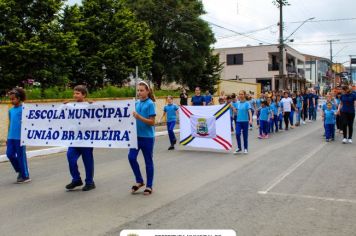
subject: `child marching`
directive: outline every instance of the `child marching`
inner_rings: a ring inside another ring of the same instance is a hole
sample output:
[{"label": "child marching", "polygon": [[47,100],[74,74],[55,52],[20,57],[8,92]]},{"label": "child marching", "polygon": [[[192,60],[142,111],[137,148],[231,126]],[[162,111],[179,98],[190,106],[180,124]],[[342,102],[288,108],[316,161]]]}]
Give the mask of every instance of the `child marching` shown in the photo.
[{"label": "child marching", "polygon": [[167,125],[167,129],[169,137],[170,143],[170,148],[169,146],[168,150],[173,150],[175,149],[174,145],[175,145],[177,141],[176,137],[174,133],[174,128],[176,124],[177,119],[177,115],[179,107],[175,104],[173,102],[173,98],[172,96],[168,96],[167,99],[167,103],[166,107],[165,105],[163,110],[164,112],[160,120],[160,122],[165,115],[166,117]]},{"label": "child marching", "polygon": [[138,145],[137,149],[133,148],[130,149],[128,155],[129,162],[133,171],[136,180],[136,184],[132,186],[131,191],[133,193],[137,192],[141,187],[145,186],[143,178],[141,174],[140,167],[137,159],[140,149],[143,155],[146,167],[146,171],[147,181],[146,187],[144,191],[144,195],[148,195],[152,194],[153,180],[154,176],[154,172],[153,153],[155,137],[155,127],[154,129],[156,113],[154,101],[155,101],[152,91],[148,84],[142,81],[138,85],[137,91],[139,99],[136,103],[136,110],[133,114],[137,121],[137,137]]},{"label": "child marching", "polygon": [[22,103],[26,100],[26,95],[24,90],[20,88],[16,88],[9,92],[9,97],[11,102],[13,106],[9,111],[9,124],[8,135],[6,144],[7,144],[6,154],[8,158],[16,173],[18,174],[16,183],[21,184],[30,182],[29,171],[27,162],[26,151],[26,147],[21,145],[20,141],[21,139],[21,131],[22,109],[23,111]]},{"label": "child marching", "polygon": [[[82,191],[89,191],[96,188],[95,184],[93,180],[94,174],[94,164],[93,147],[69,147],[67,153],[67,158],[70,172],[72,179],[71,183],[65,186],[67,190],[72,190],[78,187],[84,185],[82,180],[78,168],[77,161],[81,155],[83,161],[86,174],[85,185],[82,189]],[[75,101],[79,103],[80,102],[84,102],[88,94],[88,91],[85,85],[79,85],[74,88],[74,92],[73,96]]]}]

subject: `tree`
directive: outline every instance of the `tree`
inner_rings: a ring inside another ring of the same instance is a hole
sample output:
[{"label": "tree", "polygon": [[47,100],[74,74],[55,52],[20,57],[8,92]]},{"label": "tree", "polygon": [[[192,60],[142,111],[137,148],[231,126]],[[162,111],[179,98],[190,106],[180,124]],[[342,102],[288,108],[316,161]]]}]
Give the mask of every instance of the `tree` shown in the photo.
[{"label": "tree", "polygon": [[49,0],[45,1],[27,0],[22,1],[8,0],[0,0],[0,75],[3,82],[2,86],[11,87],[22,84],[22,82],[29,79],[33,79],[41,83],[43,87],[56,84],[63,85],[68,81],[69,69],[67,65],[71,63],[71,58],[77,53],[75,37],[70,33],[63,33],[58,22],[58,14],[63,4],[64,0]]},{"label": "tree", "polygon": [[139,66],[141,70],[146,71],[150,69],[151,60],[154,43],[150,40],[151,34],[148,26],[144,23],[138,21],[133,13],[119,0],[84,0],[81,6],[65,7],[63,17],[61,22],[65,31],[74,32],[78,39],[78,47],[80,54],[76,59],[72,67],[73,75],[73,79],[75,83],[86,83],[91,87],[99,87],[104,85],[104,78],[114,84],[120,85],[126,81],[130,73],[133,72],[135,67]]},{"label": "tree", "polygon": [[202,1],[196,0],[127,0],[126,4],[135,12],[137,17],[148,24],[152,32],[152,39],[155,43],[155,47],[152,60],[152,71],[153,81],[158,89],[161,87],[162,82],[169,82],[174,81],[191,86],[198,80],[200,81],[204,78],[203,74],[206,70],[207,61],[211,55],[210,51],[210,47],[215,41],[212,31],[207,23],[199,17],[206,12],[204,12]]}]

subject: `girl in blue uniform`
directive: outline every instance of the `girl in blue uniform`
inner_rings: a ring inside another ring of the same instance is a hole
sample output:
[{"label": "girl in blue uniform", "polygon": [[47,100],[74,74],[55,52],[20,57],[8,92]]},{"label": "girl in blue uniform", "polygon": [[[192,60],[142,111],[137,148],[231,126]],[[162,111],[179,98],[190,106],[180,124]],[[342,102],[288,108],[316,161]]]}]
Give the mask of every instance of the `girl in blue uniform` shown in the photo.
[{"label": "girl in blue uniform", "polygon": [[271,132],[278,132],[278,104],[276,100],[276,96],[273,96],[272,99],[270,106],[271,112],[272,113],[271,118],[271,124],[270,129],[271,127]]},{"label": "girl in blue uniform", "polygon": [[244,149],[244,154],[248,154],[248,136],[249,124],[252,124],[252,115],[250,103],[246,100],[246,92],[242,90],[242,91],[239,92],[239,101],[235,103],[233,103],[234,108],[237,115],[236,118],[236,136],[238,147],[233,154],[237,154],[242,152],[241,137],[241,132],[243,133]]},{"label": "girl in blue uniform", "polygon": [[132,186],[132,193],[136,192],[145,185],[141,173],[139,164],[137,161],[138,154],[141,149],[144,158],[146,167],[147,182],[146,187],[144,191],[144,195],[148,195],[152,194],[152,190],[154,173],[153,152],[155,136],[155,128],[154,130],[156,112],[155,111],[154,97],[152,92],[148,84],[142,81],[138,85],[138,90],[137,90],[139,99],[136,103],[136,110],[133,114],[137,121],[137,129],[138,145],[137,149],[131,148],[128,154],[128,158],[136,180],[136,184]]},{"label": "girl in blue uniform", "polygon": [[[83,161],[86,174],[85,185],[82,189],[82,191],[89,191],[96,188],[95,184],[93,180],[94,174],[94,166],[93,147],[69,147],[67,153],[67,158],[72,179],[71,183],[67,184],[65,189],[72,190],[75,188],[83,185],[83,183],[78,168],[77,161],[81,155]],[[74,88],[74,92],[73,97],[76,102],[84,102],[88,94],[88,91],[85,85],[79,85]]]},{"label": "girl in blue uniform", "polygon": [[9,92],[9,97],[11,102],[13,106],[9,111],[9,126],[7,142],[6,141],[7,147],[6,154],[8,158],[14,169],[18,174],[16,183],[22,184],[23,183],[27,183],[31,181],[29,176],[29,172],[27,163],[26,150],[25,146],[21,146],[20,139],[21,141],[21,131],[22,109],[23,111],[22,104],[26,99],[26,95],[24,90],[20,88],[16,88]]},{"label": "girl in blue uniform", "polygon": [[336,108],[331,102],[327,102],[326,106],[326,110],[324,110],[322,116],[325,126],[325,132],[326,140],[327,142],[332,141],[334,141],[335,137],[335,131],[336,113]]},{"label": "girl in blue uniform", "polygon": [[170,150],[174,150],[174,146],[176,143],[176,137],[174,133],[174,129],[177,119],[177,114],[179,107],[175,104],[173,102],[173,98],[172,96],[168,96],[167,99],[167,103],[168,103],[164,108],[163,110],[164,112],[160,120],[161,121],[164,116],[166,116],[167,124],[167,129],[170,141],[170,147],[167,149]]}]

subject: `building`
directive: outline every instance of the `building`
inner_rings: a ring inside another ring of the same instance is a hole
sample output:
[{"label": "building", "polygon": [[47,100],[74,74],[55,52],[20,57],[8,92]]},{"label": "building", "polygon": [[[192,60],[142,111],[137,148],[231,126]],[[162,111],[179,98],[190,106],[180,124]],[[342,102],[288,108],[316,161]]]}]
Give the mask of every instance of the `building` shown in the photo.
[{"label": "building", "polygon": [[354,66],[350,67],[350,66],[346,67],[345,66],[346,73],[347,71],[349,75],[351,80],[353,81],[353,84],[356,84],[356,67]]},{"label": "building", "polygon": [[287,45],[285,45],[284,56],[284,74],[283,78],[279,78],[279,50],[278,45],[260,45],[258,46],[252,46],[228,48],[222,48],[214,50],[215,53],[220,55],[220,63],[224,63],[224,68],[221,75],[221,80],[233,80],[252,83],[260,83],[262,86],[262,91],[284,89],[284,82],[288,89],[299,90],[304,87],[306,83],[305,74],[305,56]]},{"label": "building", "polygon": [[311,55],[304,54],[305,58],[305,75],[306,79],[310,82],[312,86],[322,86],[320,87],[330,86],[332,82],[332,77],[333,77],[330,69],[332,64],[330,59],[320,57]]}]

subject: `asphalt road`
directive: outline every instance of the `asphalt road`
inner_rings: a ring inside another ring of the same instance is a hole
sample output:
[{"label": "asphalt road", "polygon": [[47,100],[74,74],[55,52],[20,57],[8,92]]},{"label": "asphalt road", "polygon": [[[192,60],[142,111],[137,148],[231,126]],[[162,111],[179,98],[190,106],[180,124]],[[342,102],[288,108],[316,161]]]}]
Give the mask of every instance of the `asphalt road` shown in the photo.
[{"label": "asphalt road", "polygon": [[[155,178],[154,193],[148,197],[141,194],[130,195],[130,188],[134,180],[127,158],[127,150],[95,149],[95,180],[97,188],[91,192],[74,191],[68,192],[63,189],[70,179],[65,153],[31,159],[29,163],[32,183],[24,185],[13,184],[16,178],[9,163],[0,164],[0,235],[117,235],[123,229],[233,229],[240,235],[356,235],[356,144],[341,145],[341,137],[337,134],[337,141],[327,144],[322,139],[321,123],[317,122],[286,132],[281,132],[266,140],[258,140],[256,130],[250,135],[249,154],[235,156],[230,153],[218,153],[203,151],[184,150],[180,147],[174,151],[168,151],[168,136],[156,138],[155,157]],[[82,162],[79,162],[83,174]]]}]

